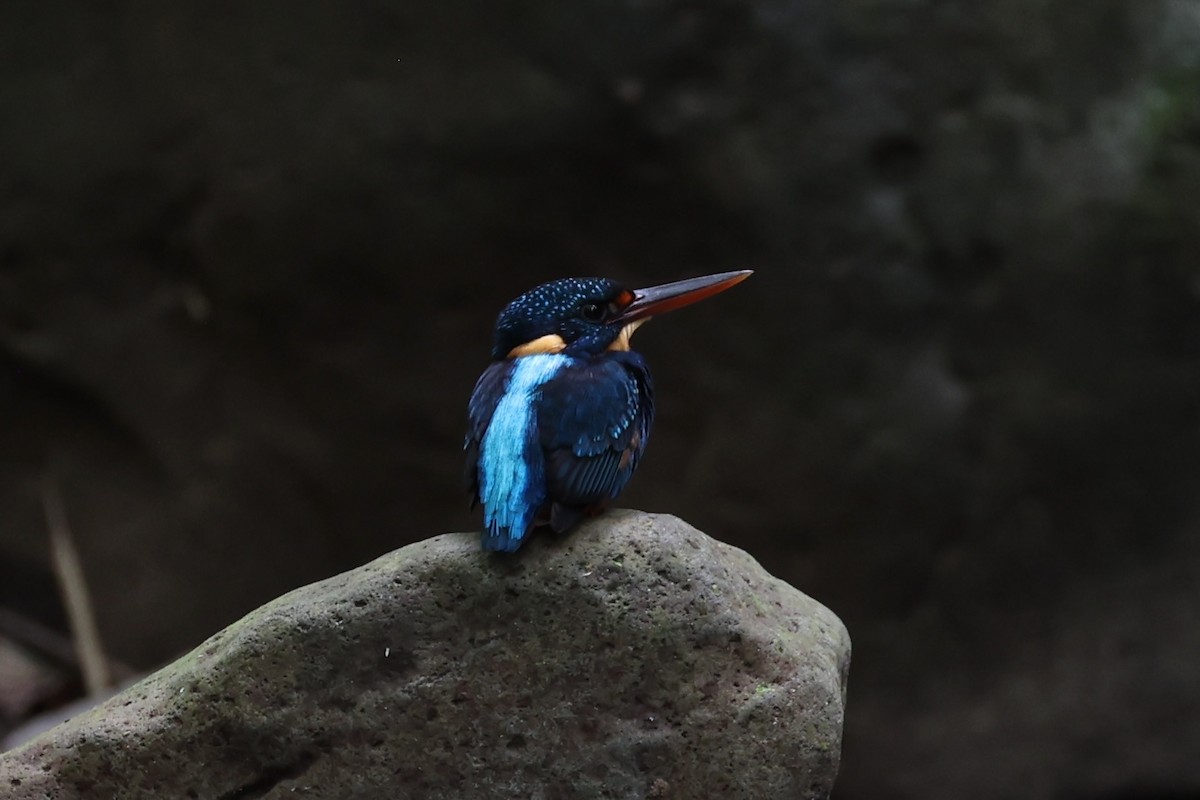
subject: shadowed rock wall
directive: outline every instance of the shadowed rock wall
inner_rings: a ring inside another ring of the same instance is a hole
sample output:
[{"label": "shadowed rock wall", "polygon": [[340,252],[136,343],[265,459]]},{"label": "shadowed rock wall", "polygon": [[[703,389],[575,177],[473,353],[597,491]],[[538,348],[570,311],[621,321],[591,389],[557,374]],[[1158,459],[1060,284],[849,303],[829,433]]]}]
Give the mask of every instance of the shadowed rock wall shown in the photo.
[{"label": "shadowed rock wall", "polygon": [[48,470],[61,481],[111,649],[143,666],[173,655],[271,596],[396,547],[401,531],[443,528],[461,503],[458,455],[465,398],[485,360],[492,316],[518,290],[560,274],[606,274],[640,284],[749,265],[759,272],[735,293],[652,324],[637,335],[661,387],[658,430],[625,503],[681,513],[836,609],[856,635],[857,662],[847,735],[842,797],[1084,797],[1200,787],[1195,720],[1200,708],[1198,609],[1200,435],[1199,116],[1200,24],[1189,0],[916,2],[374,3],[336,9],[314,2],[187,6],[15,1],[0,8],[0,499],[0,567],[39,589],[0,588],[0,603],[21,604],[48,588],[37,483]]}]

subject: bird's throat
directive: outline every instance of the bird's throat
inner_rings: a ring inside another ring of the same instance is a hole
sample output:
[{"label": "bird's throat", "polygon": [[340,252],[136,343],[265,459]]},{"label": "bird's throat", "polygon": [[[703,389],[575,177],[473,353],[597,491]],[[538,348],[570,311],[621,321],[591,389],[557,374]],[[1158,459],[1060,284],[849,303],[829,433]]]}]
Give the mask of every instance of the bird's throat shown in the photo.
[{"label": "bird's throat", "polygon": [[651,318],[647,317],[630,322],[623,327],[615,340],[609,345],[608,350],[613,351],[626,352],[631,349],[630,341],[633,334],[639,327]]}]

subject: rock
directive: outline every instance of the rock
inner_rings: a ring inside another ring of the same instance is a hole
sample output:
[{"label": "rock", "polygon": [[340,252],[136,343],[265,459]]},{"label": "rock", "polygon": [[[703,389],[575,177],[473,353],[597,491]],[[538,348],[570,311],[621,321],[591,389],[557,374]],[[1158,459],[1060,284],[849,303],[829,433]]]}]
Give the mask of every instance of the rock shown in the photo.
[{"label": "rock", "polygon": [[768,574],[743,551],[719,543],[672,517],[615,511],[560,539],[538,535],[516,558],[482,553],[474,534],[446,534],[403,548],[351,572],[293,591],[212,637],[195,650],[99,707],[0,757],[0,784],[14,800],[41,798],[484,798],[816,798],[828,796],[838,767],[850,644],[844,625],[822,605]]}]

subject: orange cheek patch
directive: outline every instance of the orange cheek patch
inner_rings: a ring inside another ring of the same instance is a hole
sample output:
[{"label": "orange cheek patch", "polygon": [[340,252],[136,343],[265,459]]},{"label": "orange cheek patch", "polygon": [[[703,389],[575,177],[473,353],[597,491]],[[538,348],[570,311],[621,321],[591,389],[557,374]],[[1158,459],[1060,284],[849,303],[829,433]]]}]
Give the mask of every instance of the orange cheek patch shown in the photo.
[{"label": "orange cheek patch", "polygon": [[561,352],[566,346],[565,341],[558,334],[548,334],[520,345],[509,351],[508,358],[514,358],[537,354],[551,354]]}]

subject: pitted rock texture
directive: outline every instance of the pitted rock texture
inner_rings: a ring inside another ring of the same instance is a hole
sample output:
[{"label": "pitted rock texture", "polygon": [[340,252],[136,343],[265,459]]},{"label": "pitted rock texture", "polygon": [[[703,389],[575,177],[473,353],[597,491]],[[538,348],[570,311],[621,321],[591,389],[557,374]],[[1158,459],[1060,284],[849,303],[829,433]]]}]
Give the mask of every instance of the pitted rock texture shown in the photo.
[{"label": "pitted rock texture", "polygon": [[538,535],[515,557],[482,553],[475,534],[448,534],[405,547],[353,571],[292,592],[261,608],[113,700],[0,758],[0,784],[14,800],[88,798],[482,798],[819,798],[829,796],[838,765],[850,645],[846,629],[831,611],[766,572],[743,551],[721,544],[673,517],[614,511],[561,539]]}]

